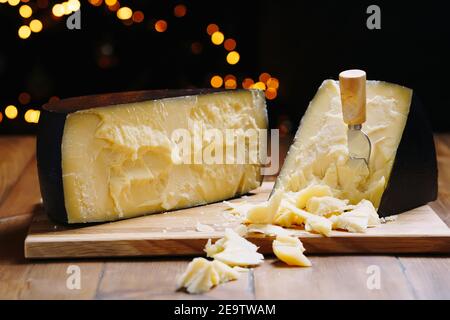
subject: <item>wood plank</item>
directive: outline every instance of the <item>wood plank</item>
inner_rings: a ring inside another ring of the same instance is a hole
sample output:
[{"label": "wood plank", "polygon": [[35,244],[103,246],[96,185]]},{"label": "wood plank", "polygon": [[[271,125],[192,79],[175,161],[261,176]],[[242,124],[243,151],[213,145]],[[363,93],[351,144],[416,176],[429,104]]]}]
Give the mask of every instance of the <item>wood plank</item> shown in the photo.
[{"label": "wood plank", "polygon": [[[318,256],[310,258],[314,266],[307,268],[290,267],[275,259],[268,260],[261,266],[255,269],[255,287],[257,299],[410,299],[415,298],[415,294],[404,275],[396,258],[387,256]],[[369,277],[374,273],[367,274],[369,266],[376,266],[380,271],[380,289],[369,289],[367,282]]]},{"label": "wood plank", "polygon": [[[33,222],[25,242],[25,256],[31,258],[83,257],[142,256],[155,256],[198,255],[203,253],[203,248],[208,238],[217,239],[223,237],[225,227],[236,227],[240,222],[230,216],[224,203],[217,203],[163,214],[158,214],[110,223],[79,227],[58,226],[48,221],[46,215],[38,214]],[[364,234],[351,233],[334,230],[329,238],[299,230],[295,231],[304,243],[306,249],[313,253],[387,253],[450,252],[450,230],[439,218],[429,206],[424,206],[400,215],[396,221],[371,228]],[[266,200],[274,182],[266,182],[254,195],[247,197],[245,201],[257,203]],[[262,253],[271,252],[272,238],[255,234],[248,237],[260,247]],[[215,231],[207,232],[197,232],[196,227],[197,221],[213,227]],[[243,200],[235,198],[235,203]]]},{"label": "wood plank", "polygon": [[1,203],[17,180],[25,167],[31,159],[35,153],[35,138],[28,136],[6,136],[0,138],[0,203]]},{"label": "wood plank", "polygon": [[250,299],[255,298],[251,289],[252,284],[249,280],[249,274],[243,273],[240,279],[223,284],[206,293],[198,295],[191,295],[183,291],[176,291],[176,278],[183,273],[190,261],[174,259],[169,260],[158,260],[146,261],[136,260],[124,262],[109,262],[105,263],[105,267],[100,285],[99,286],[96,298],[101,299]]},{"label": "wood plank", "polygon": [[0,205],[0,220],[10,217],[21,215],[31,215],[34,211],[35,206],[41,203],[41,197],[38,180],[36,159],[34,157],[27,165],[17,182],[11,189],[11,191]]},{"label": "wood plank", "polygon": [[450,257],[398,257],[405,275],[412,286],[416,294],[416,298],[423,299],[450,299]]},{"label": "wood plank", "polygon": [[[85,261],[81,262],[76,261],[74,262],[52,262],[51,264],[41,263],[35,263],[29,266],[28,271],[22,284],[19,296],[20,299],[92,299],[95,297],[98,284],[102,270],[103,263],[95,262],[89,262]],[[68,267],[72,265],[80,267],[80,289],[69,289],[66,284],[68,278],[71,274],[67,273]]]}]

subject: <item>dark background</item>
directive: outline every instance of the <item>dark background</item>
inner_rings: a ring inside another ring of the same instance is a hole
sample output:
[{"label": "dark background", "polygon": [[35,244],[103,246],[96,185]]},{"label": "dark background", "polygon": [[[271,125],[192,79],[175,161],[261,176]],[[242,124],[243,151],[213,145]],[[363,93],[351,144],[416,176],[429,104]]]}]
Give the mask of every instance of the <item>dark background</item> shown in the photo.
[{"label": "dark background", "polygon": [[[217,1],[121,0],[120,5],[145,12],[144,22],[126,25],[103,5],[99,7],[92,6],[87,0],[81,0],[81,30],[68,30],[65,25],[66,17],[55,19],[50,12],[55,2],[50,1],[47,8],[35,10],[33,17],[42,20],[45,29],[25,40],[19,38],[17,32],[19,27],[30,20],[21,18],[16,7],[0,3],[0,111],[3,115],[0,125],[0,134],[35,133],[37,124],[25,123],[23,115],[28,108],[38,109],[53,96],[61,98],[89,94],[158,88],[210,87],[210,79],[214,74],[236,76],[239,88],[245,76],[256,80],[261,72],[267,72],[281,81],[277,98],[268,102],[271,126],[295,132],[298,122],[321,82],[328,78],[336,78],[340,71],[351,68],[361,68],[367,71],[369,79],[390,81],[413,88],[423,101],[435,131],[450,131],[450,122],[446,116],[450,107],[450,97],[447,84],[450,66],[450,39],[449,6],[443,1],[238,1]],[[225,59],[227,52],[223,47],[212,44],[206,28],[209,23],[217,23],[225,36],[236,39],[241,59],[237,65],[228,65]],[[371,3],[381,6],[381,30],[370,30],[366,28],[367,8]],[[14,120],[5,118],[4,108],[11,104],[17,106],[20,115]],[[187,15],[179,19],[172,13],[176,4],[184,4],[187,8]],[[157,33],[153,27],[158,18],[168,21],[167,32]],[[21,92],[30,93],[31,101],[23,106],[17,98]],[[197,55],[192,52],[191,44],[197,41],[202,49]],[[34,6],[37,1],[29,0],[28,5]]]}]

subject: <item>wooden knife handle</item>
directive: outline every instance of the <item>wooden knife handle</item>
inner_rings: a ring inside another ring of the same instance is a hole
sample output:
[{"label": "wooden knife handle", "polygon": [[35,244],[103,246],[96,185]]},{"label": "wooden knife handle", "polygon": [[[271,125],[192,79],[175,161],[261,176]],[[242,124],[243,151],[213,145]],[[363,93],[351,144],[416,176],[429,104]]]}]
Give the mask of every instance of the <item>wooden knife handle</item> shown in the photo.
[{"label": "wooden knife handle", "polygon": [[366,73],[361,70],[353,69],[355,70],[348,70],[344,71],[339,74],[339,80],[341,96],[343,119],[347,125],[362,125],[366,120]]}]

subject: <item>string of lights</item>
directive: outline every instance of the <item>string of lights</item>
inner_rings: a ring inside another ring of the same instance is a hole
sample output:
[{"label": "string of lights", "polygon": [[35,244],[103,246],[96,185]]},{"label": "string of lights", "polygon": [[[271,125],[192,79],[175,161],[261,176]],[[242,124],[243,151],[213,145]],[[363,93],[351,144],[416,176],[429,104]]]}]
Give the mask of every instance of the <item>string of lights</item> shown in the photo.
[{"label": "string of lights", "polygon": [[[79,0],[70,0],[53,4],[50,4],[48,0],[0,0],[0,4],[8,5],[17,9],[19,15],[22,19],[22,24],[17,30],[18,37],[24,41],[57,23],[61,22],[61,18],[72,14],[80,9],[82,5]],[[279,80],[266,72],[262,72],[255,80],[250,77],[244,77],[240,82],[234,74],[220,75],[215,73],[210,79],[209,84],[214,88],[237,89],[239,85],[245,89],[257,89],[265,91],[265,95],[268,100],[273,100],[278,96]],[[122,6],[118,0],[87,0],[92,7],[104,7],[126,26],[147,21],[155,21],[153,27],[154,31],[160,33],[166,32],[169,26],[167,19],[148,19],[142,11],[133,9],[127,6]],[[231,66],[237,66],[242,57],[237,49],[238,45],[234,38],[225,36],[225,32],[215,23],[211,23],[205,28],[213,46],[222,46],[225,50],[225,62]],[[0,123],[6,118],[11,120],[19,117],[19,108],[13,104],[8,104],[4,110],[4,114],[0,111]],[[27,123],[34,124],[39,122],[40,111],[29,107],[23,114],[24,119]],[[176,4],[173,9],[173,15],[177,18],[183,18],[188,14],[188,7],[184,4]],[[26,106],[32,101],[29,93],[21,92],[18,98],[18,105]],[[199,54],[205,44],[194,42],[191,46],[192,53]],[[108,67],[112,62],[101,58],[98,62],[100,67]],[[50,100],[60,99],[57,97],[51,97]],[[49,19],[45,18],[48,14]]]}]

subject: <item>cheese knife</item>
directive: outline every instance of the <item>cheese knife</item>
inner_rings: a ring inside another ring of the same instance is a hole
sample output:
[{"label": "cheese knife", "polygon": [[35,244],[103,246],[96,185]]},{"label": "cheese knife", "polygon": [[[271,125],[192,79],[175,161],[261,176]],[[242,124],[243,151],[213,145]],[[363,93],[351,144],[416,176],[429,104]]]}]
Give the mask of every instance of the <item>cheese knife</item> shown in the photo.
[{"label": "cheese knife", "polygon": [[362,130],[362,126],[366,119],[366,73],[362,70],[353,69],[344,71],[339,74],[339,81],[342,106],[343,121],[348,127],[347,133],[349,156],[352,161],[359,163],[363,161],[368,170],[371,151],[371,143],[367,134]]}]

